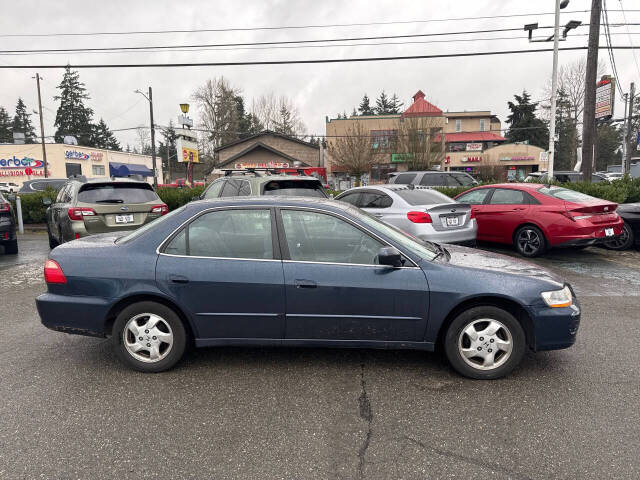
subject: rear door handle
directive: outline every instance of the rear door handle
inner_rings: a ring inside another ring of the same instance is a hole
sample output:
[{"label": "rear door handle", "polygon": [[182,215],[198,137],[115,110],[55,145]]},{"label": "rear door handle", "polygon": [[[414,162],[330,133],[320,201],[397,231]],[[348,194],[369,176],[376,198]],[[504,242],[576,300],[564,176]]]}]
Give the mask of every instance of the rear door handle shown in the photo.
[{"label": "rear door handle", "polygon": [[178,275],[170,275],[168,280],[172,283],[181,284],[185,284],[189,283],[189,279],[186,277]]},{"label": "rear door handle", "polygon": [[313,281],[309,280],[301,279],[296,279],[295,282],[295,287],[298,288],[317,288],[317,283]]}]

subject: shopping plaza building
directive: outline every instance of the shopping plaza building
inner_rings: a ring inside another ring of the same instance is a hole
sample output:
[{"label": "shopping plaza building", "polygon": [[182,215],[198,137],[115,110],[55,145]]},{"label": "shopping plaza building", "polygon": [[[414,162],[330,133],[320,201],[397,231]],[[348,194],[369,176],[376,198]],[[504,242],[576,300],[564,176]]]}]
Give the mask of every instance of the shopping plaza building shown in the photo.
[{"label": "shopping plaza building", "polygon": [[501,121],[489,111],[444,112],[426,100],[424,92],[418,91],[413,98],[413,103],[402,114],[386,115],[352,116],[346,119],[326,119],[327,151],[327,173],[337,180],[346,177],[346,171],[331,160],[331,144],[343,137],[358,132],[370,135],[371,148],[375,150],[375,162],[369,175],[370,183],[384,182],[390,172],[408,170],[407,154],[403,152],[397,137],[399,132],[406,131],[402,122],[427,125],[425,134],[430,136],[441,152],[438,163],[430,168],[439,168],[444,171],[464,171],[474,175],[488,172],[496,180],[508,180],[523,179],[528,173],[547,169],[547,156],[544,150],[533,145],[508,143],[502,132]]},{"label": "shopping plaza building", "polygon": [[[62,144],[45,144],[46,149],[48,177],[64,179],[74,175],[81,175],[87,178],[110,177],[127,177],[131,175],[138,175],[146,179],[149,183],[153,183],[152,156],[123,152]],[[13,182],[21,186],[24,181],[44,178],[45,174],[42,144],[0,144],[0,181]],[[157,170],[158,182],[162,182],[162,163],[158,157],[157,162]]]}]

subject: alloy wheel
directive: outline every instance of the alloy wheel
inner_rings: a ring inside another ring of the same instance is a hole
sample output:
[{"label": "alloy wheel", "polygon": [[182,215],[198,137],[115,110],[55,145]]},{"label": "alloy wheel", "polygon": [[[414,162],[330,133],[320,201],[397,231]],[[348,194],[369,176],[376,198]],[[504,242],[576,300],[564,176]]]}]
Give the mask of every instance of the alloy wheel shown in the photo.
[{"label": "alloy wheel", "polygon": [[630,231],[630,227],[625,223],[621,234],[612,239],[605,242],[605,246],[611,249],[617,250],[621,250],[625,249],[629,247]]},{"label": "alloy wheel", "polygon": [[509,358],[513,350],[513,341],[511,333],[507,327],[501,322],[494,319],[477,319],[466,325],[459,334],[458,343],[458,350],[463,361],[475,369],[484,370],[492,370],[497,368],[504,364]]},{"label": "alloy wheel", "polygon": [[538,251],[541,247],[542,241],[539,235],[535,230],[531,229],[524,229],[518,233],[517,243],[519,248],[524,254],[533,254]]},{"label": "alloy wheel", "polygon": [[123,337],[123,343],[128,353],[137,360],[147,363],[153,363],[158,362],[166,357],[169,353],[173,345],[174,339],[173,333],[168,322],[158,315],[150,313],[142,313],[131,318],[127,323],[122,333]]}]

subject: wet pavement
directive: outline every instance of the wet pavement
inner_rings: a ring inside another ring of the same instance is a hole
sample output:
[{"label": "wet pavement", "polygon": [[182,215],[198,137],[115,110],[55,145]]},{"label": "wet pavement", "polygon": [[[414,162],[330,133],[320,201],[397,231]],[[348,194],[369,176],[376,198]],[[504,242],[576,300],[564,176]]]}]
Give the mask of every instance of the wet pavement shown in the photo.
[{"label": "wet pavement", "polygon": [[[114,357],[108,341],[51,332],[40,325],[33,298],[45,289],[40,272],[48,251],[46,234],[29,234],[20,239],[20,255],[0,257],[0,478],[305,478],[373,478],[618,479],[640,479],[640,385],[638,335],[640,315],[640,251],[613,252],[597,248],[553,251],[535,263],[548,267],[571,282],[581,301],[584,316],[576,345],[567,350],[527,355],[522,364],[509,378],[491,382],[471,381],[456,375],[438,355],[407,351],[217,348],[192,352],[172,371],[151,376],[127,370]],[[492,247],[493,251],[516,256],[512,250]]]}]

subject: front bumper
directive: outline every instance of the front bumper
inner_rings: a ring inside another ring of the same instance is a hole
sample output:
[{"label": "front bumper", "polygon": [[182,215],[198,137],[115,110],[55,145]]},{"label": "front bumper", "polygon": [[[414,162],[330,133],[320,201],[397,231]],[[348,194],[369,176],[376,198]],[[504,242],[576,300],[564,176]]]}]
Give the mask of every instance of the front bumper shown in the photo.
[{"label": "front bumper", "polygon": [[50,329],[67,333],[91,336],[106,337],[105,322],[111,306],[110,301],[104,298],[60,295],[49,293],[44,293],[36,298],[36,306],[43,325]]},{"label": "front bumper", "polygon": [[531,313],[534,320],[535,338],[535,351],[563,349],[571,346],[575,343],[577,334],[579,328],[581,311],[579,305],[574,298],[574,304],[569,307],[559,308],[553,308],[546,306],[533,307]]}]

